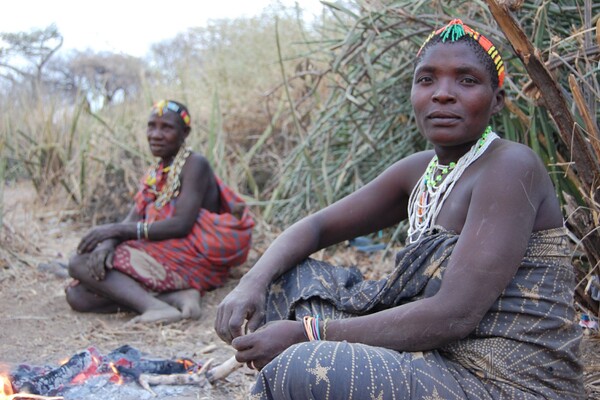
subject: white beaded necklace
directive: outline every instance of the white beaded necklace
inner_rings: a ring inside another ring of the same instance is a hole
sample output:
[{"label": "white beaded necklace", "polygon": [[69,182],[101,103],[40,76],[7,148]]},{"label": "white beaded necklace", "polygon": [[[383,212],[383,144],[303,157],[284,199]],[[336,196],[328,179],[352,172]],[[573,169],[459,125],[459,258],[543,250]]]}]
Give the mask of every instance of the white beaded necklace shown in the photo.
[{"label": "white beaded necklace", "polygon": [[[458,180],[467,168],[481,156],[493,141],[500,137],[488,126],[480,139],[454,165],[444,166],[439,166],[437,155],[433,157],[421,179],[415,186],[409,198],[408,211],[409,220],[408,243],[413,243],[419,240],[424,233],[433,226],[444,202],[447,198]],[[435,176],[438,170],[442,171],[442,175]],[[442,180],[444,174],[448,175]]]}]

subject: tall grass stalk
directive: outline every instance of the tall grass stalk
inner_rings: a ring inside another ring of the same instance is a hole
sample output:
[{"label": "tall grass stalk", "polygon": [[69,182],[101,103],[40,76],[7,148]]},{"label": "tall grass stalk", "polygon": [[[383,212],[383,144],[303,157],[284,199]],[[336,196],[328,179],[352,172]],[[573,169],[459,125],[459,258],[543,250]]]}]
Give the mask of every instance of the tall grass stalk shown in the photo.
[{"label": "tall grass stalk", "polygon": [[4,206],[4,190],[6,179],[5,174],[6,168],[5,147],[4,138],[0,135],[0,231],[1,233],[3,228]]},{"label": "tall grass stalk", "polygon": [[[317,192],[326,193],[327,203],[340,199],[371,180],[395,161],[427,147],[416,128],[409,99],[414,56],[425,37],[435,28],[443,25],[453,18],[461,18],[476,29],[487,32],[490,39],[498,45],[505,59],[508,75],[506,80],[507,108],[493,120],[493,125],[504,137],[529,145],[546,163],[560,198],[564,201],[563,192],[575,197],[580,204],[585,194],[580,192],[561,139],[546,109],[535,102],[539,97],[518,57],[511,53],[509,45],[483,2],[454,1],[450,4],[442,1],[422,2],[398,0],[386,2],[360,1],[328,4],[332,13],[322,37],[321,58],[329,60],[330,71],[326,77],[330,93],[314,123],[310,126],[306,140],[299,145],[321,169],[315,178],[311,167],[295,148],[286,158],[273,199],[273,222],[285,225],[319,208],[321,204],[312,200]],[[540,0],[524,4],[518,16],[534,44],[548,60],[561,85],[569,92],[566,70],[573,74],[575,82],[585,88],[584,99],[598,99],[598,56],[593,61],[585,54],[596,54],[582,42],[593,22],[588,15],[599,15],[600,5],[571,1],[549,2]],[[402,237],[397,228],[388,237]],[[597,112],[593,111],[593,119],[598,122]]]}]

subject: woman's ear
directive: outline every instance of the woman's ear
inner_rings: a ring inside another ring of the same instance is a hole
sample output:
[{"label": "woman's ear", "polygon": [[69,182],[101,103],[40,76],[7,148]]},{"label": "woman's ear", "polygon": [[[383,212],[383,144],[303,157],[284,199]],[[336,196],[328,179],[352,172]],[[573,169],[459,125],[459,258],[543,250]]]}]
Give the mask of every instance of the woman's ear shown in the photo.
[{"label": "woman's ear", "polygon": [[498,88],[496,89],[495,90],[494,99],[494,103],[492,106],[492,115],[494,115],[498,113],[504,108],[505,102],[505,93],[504,89]]}]

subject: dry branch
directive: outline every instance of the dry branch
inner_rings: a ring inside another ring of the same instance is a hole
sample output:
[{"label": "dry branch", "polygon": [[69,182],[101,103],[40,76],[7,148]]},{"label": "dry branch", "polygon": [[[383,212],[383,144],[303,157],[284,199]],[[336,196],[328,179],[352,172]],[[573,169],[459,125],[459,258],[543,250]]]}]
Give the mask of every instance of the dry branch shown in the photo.
[{"label": "dry branch", "polygon": [[575,103],[584,121],[585,125],[590,137],[591,137],[590,142],[597,158],[600,159],[600,133],[596,124],[588,108],[585,103],[584,96],[576,81],[574,76],[570,73],[568,80],[571,91],[574,97]]},{"label": "dry branch", "polygon": [[600,175],[600,168],[580,128],[575,122],[568,105],[557,83],[541,58],[539,50],[535,49],[518,23],[513,17],[506,5],[502,5],[494,0],[486,0],[489,9],[517,55],[522,61],[534,84],[538,87],[545,105],[555,122],[566,145],[570,147],[577,170],[586,193],[595,192],[593,199],[599,202],[600,196],[597,186],[597,180]]},{"label": "dry branch", "polygon": [[[494,0],[486,0],[489,9],[517,55],[523,63],[534,85],[538,88],[543,104],[548,110],[558,128],[559,134],[569,150],[570,160],[574,163],[577,183],[587,208],[579,207],[573,203],[566,205],[569,216],[567,223],[581,241],[584,248],[590,265],[594,268],[600,263],[600,233],[596,227],[596,223],[600,209],[600,158],[598,129],[573,77],[568,78],[576,104],[586,125],[591,142],[590,144],[583,130],[575,121],[568,104],[558,84],[541,58],[540,51],[534,47],[519,24],[513,17],[507,5]],[[598,303],[586,294],[581,287],[576,287],[576,296],[581,303],[595,313],[599,311]]]},{"label": "dry branch", "polygon": [[206,376],[208,380],[211,384],[218,380],[222,379],[226,377],[236,370],[243,366],[244,364],[237,361],[233,355],[231,358],[227,360],[223,363],[211,369],[207,372]]},{"label": "dry branch", "polygon": [[181,374],[171,374],[167,375],[155,374],[141,374],[139,380],[140,383],[143,387],[159,385],[201,385],[207,382],[206,376],[199,374],[179,373]]},{"label": "dry branch", "polygon": [[151,393],[156,397],[158,395],[151,389],[151,385],[194,385],[203,386],[208,381],[205,373],[212,364],[215,359],[210,359],[205,362],[201,369],[196,373],[185,373],[164,375],[158,374],[139,374],[138,382],[142,387]]}]

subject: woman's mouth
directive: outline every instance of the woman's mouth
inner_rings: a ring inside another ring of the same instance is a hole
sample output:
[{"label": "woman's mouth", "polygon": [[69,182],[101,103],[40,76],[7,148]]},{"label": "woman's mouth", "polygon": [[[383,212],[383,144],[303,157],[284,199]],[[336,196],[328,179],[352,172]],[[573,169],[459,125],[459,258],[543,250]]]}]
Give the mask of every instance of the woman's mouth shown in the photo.
[{"label": "woman's mouth", "polygon": [[452,113],[444,112],[431,112],[426,118],[437,125],[448,125],[457,123],[461,118],[457,115]]}]

